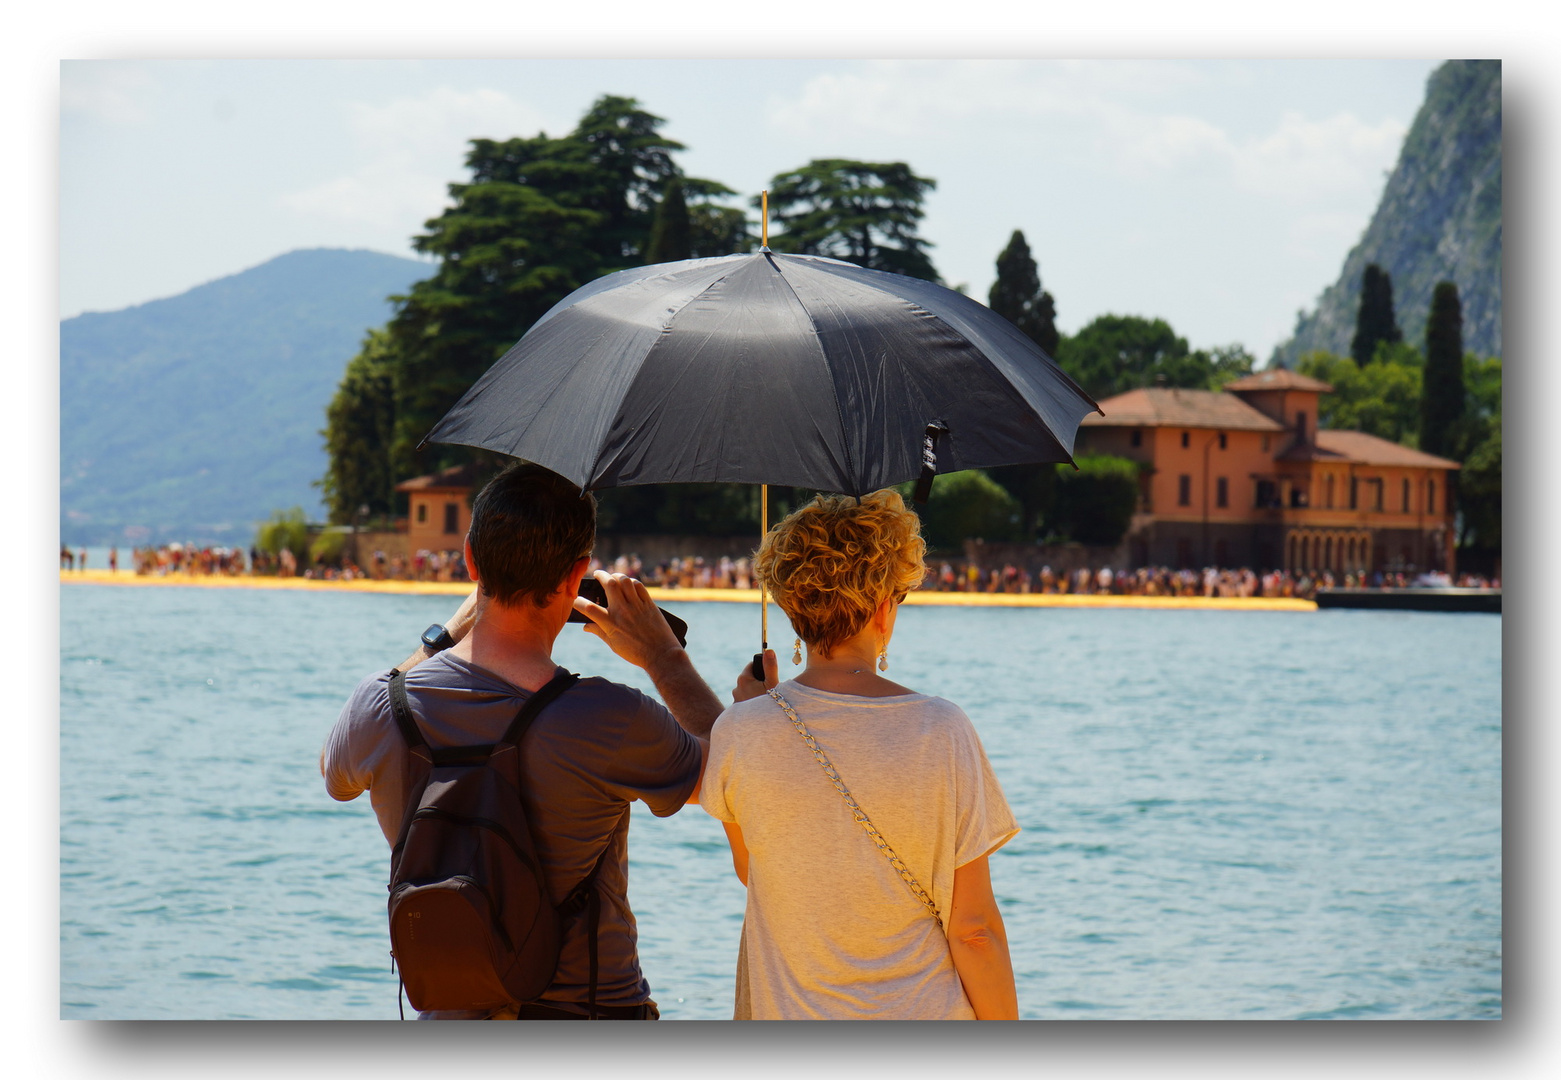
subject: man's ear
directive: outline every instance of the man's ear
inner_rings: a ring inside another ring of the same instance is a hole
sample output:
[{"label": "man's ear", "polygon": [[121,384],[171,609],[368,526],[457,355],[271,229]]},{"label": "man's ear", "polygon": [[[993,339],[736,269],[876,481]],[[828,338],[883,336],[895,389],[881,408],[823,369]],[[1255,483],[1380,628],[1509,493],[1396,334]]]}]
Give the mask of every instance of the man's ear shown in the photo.
[{"label": "man's ear", "polygon": [[468,578],[474,583],[479,583],[480,579],[470,540],[469,535],[463,540],[463,552],[466,571]]},{"label": "man's ear", "polygon": [[591,561],[590,555],[586,555],[577,560],[571,567],[564,583],[565,590],[570,599],[571,605],[574,597],[578,594],[581,581],[585,577]]}]

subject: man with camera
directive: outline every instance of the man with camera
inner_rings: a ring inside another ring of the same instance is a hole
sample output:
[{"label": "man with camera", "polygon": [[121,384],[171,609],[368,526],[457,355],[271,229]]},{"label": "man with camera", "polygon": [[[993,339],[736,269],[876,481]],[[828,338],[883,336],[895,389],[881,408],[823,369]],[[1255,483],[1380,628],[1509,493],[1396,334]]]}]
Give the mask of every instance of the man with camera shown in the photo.
[{"label": "man with camera", "polygon": [[[447,626],[431,626],[418,650],[399,666],[415,726],[432,749],[497,743],[527,700],[561,673],[551,657],[553,644],[574,610],[588,617],[586,630],[603,639],[618,656],[648,672],[666,707],[630,687],[596,677],[581,678],[537,713],[521,743],[520,787],[551,902],[560,906],[594,871],[599,910],[593,951],[581,916],[564,918],[559,956],[551,983],[537,1001],[485,1011],[423,1012],[429,1019],[655,1019],[659,1015],[638,962],[635,920],[627,901],[628,803],[642,799],[655,816],[668,816],[698,798],[710,730],[723,705],[701,677],[642,583],[622,575],[595,574],[605,593],[606,607],[577,596],[594,547],[595,499],[539,465],[521,464],[496,476],[475,499],[464,554],[476,587]],[[330,796],[345,802],[367,790],[386,840],[396,845],[408,799],[409,749],[394,712],[390,672],[364,678],[343,709],[322,751],[321,767]]]}]

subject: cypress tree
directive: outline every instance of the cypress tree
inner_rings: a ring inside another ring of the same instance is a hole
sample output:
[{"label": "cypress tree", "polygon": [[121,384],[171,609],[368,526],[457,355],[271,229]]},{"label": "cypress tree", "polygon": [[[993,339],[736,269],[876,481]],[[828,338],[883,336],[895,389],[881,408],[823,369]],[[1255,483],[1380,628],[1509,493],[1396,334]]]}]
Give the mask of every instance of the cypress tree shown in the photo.
[{"label": "cypress tree", "polygon": [[997,258],[997,278],[989,293],[989,307],[1011,321],[1046,353],[1055,358],[1060,336],[1055,326],[1055,307],[1052,295],[1042,290],[1037,263],[1033,258],[1022,231],[1015,229],[1008,244]]},{"label": "cypress tree", "polygon": [[1426,355],[1421,406],[1420,447],[1424,452],[1455,459],[1459,453],[1459,434],[1464,411],[1465,388],[1464,384],[1461,305],[1456,284],[1444,280],[1435,286],[1426,331]]},{"label": "cypress tree", "polygon": [[[1042,290],[1039,271],[1022,231],[1016,229],[996,261],[997,277],[989,293],[988,307],[1012,322],[1049,356],[1056,358],[1059,338],[1055,325],[1055,309],[1052,295]],[[1049,465],[1023,464],[997,467],[989,470],[989,475],[1013,496],[1019,507],[1019,535],[1025,541],[1034,540],[1054,501],[1056,471]]]},{"label": "cypress tree", "polygon": [[647,264],[684,260],[691,257],[691,236],[690,217],[681,177],[672,176],[668,180],[653,222],[645,257]]},{"label": "cypress tree", "polygon": [[1367,264],[1363,273],[1361,299],[1355,334],[1352,340],[1350,352],[1357,365],[1362,367],[1371,362],[1378,344],[1384,342],[1395,344],[1402,340],[1402,333],[1395,320],[1392,289],[1390,276],[1378,264]]}]

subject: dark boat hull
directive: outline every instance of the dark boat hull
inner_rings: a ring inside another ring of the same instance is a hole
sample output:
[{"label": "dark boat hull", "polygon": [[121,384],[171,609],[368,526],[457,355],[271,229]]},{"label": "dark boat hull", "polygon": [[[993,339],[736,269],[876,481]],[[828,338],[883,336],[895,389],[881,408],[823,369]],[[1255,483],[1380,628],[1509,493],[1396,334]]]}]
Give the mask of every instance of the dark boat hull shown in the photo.
[{"label": "dark boat hull", "polygon": [[1432,611],[1437,612],[1467,612],[1500,614],[1502,610],[1502,589],[1444,588],[1422,587],[1418,588],[1318,589],[1314,597],[1319,608]]}]

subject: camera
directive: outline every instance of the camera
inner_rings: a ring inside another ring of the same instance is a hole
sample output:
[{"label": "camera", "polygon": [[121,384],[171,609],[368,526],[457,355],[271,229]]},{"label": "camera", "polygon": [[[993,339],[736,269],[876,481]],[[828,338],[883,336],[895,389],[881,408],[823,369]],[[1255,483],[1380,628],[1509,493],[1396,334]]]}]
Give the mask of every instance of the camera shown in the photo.
[{"label": "camera", "polygon": [[[588,575],[581,580],[578,595],[604,608],[609,606],[604,587],[594,576]],[[681,646],[686,646],[687,625],[685,621],[657,606]],[[573,609],[566,620],[572,623],[586,623],[590,621],[585,615]]]}]

